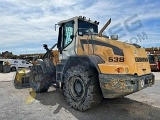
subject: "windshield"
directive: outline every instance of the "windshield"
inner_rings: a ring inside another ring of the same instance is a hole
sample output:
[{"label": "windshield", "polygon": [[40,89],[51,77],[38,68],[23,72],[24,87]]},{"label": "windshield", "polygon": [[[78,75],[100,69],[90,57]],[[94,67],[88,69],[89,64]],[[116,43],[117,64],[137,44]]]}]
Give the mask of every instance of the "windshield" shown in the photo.
[{"label": "windshield", "polygon": [[149,55],[148,58],[149,59],[149,63],[154,64],[155,63],[155,59],[153,55]]},{"label": "windshield", "polygon": [[79,34],[86,34],[90,32],[98,33],[98,26],[94,24],[81,20],[78,20],[78,24]]}]

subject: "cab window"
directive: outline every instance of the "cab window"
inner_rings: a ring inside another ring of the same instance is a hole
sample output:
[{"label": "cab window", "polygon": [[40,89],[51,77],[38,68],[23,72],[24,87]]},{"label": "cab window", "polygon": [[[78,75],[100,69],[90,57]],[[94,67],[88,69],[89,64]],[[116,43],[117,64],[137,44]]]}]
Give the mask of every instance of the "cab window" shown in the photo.
[{"label": "cab window", "polygon": [[78,25],[79,33],[78,31],[79,35],[83,35],[89,33],[89,32],[98,33],[98,25],[91,23],[81,20],[78,20]]},{"label": "cab window", "polygon": [[74,22],[72,21],[65,23],[63,27],[63,31],[64,35],[63,40],[63,48],[65,48],[71,43],[73,39],[72,40],[71,36],[74,35]]},{"label": "cab window", "polygon": [[23,61],[21,62],[24,64],[27,62]]}]

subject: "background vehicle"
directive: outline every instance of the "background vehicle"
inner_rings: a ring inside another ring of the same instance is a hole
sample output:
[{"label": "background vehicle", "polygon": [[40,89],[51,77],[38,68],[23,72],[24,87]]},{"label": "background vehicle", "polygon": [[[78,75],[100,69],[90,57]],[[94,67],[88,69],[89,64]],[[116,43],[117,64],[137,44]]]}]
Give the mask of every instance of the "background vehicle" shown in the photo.
[{"label": "background vehicle", "polygon": [[19,68],[29,68],[33,66],[34,65],[24,60],[16,59],[0,59],[2,61],[11,63],[10,64],[10,69],[11,71],[15,71]]},{"label": "background vehicle", "polygon": [[148,56],[150,65],[151,71],[158,71],[158,67],[155,61],[155,59],[153,55],[150,55]]},{"label": "background vehicle", "polygon": [[[78,16],[80,17],[75,17],[68,20],[65,20],[58,23],[59,27],[59,31],[58,42],[49,50],[46,44],[44,47],[47,52],[42,59],[38,59],[33,62],[33,66],[31,70],[30,77],[30,84],[33,89],[37,92],[46,92],[52,84],[56,84],[59,88],[63,89],[66,100],[70,105],[70,106],[76,110],[83,111],[88,109],[97,105],[101,102],[102,98],[116,98],[120,97],[136,92],[154,84],[154,75],[151,73],[146,51],[138,45],[134,44],[133,45],[119,41],[117,35],[112,35],[110,39],[102,34],[111,21],[111,18],[98,33],[98,26],[99,22],[95,21],[87,20],[86,17]],[[52,50],[57,46],[58,50]]]},{"label": "background vehicle", "polygon": [[7,73],[11,72],[10,71],[10,64],[9,59],[0,59],[0,72]]},{"label": "background vehicle", "polygon": [[24,60],[15,60],[13,59],[9,61],[11,65],[11,71],[14,71],[18,69],[19,68],[29,68],[33,66],[32,64]]},{"label": "background vehicle", "polygon": [[160,69],[160,59],[158,55],[150,54],[149,53],[148,57],[150,65],[151,71],[159,71]]}]

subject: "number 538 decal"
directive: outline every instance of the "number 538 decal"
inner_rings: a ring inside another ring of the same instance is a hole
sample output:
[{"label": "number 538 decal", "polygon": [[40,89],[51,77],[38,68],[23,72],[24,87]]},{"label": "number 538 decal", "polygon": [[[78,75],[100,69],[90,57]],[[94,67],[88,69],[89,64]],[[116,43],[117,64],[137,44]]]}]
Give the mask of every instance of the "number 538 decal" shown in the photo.
[{"label": "number 538 decal", "polygon": [[124,57],[109,57],[108,60],[110,62],[124,62]]}]

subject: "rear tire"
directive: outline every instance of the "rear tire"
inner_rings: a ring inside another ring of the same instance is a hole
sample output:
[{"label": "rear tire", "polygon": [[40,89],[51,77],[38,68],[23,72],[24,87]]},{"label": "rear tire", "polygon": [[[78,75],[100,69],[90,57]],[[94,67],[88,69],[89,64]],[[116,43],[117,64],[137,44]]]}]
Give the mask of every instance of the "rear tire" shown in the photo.
[{"label": "rear tire", "polygon": [[84,111],[97,105],[100,103],[103,97],[101,92],[98,78],[98,74],[96,70],[96,69],[91,68],[88,64],[86,65],[80,65],[74,66],[67,70],[66,74],[64,76],[64,87],[63,87],[65,98],[66,96],[66,100],[70,105],[70,106],[76,110],[80,111]]},{"label": "rear tire", "polygon": [[31,70],[30,74],[30,78],[29,83],[30,81],[30,86],[37,92],[47,92],[52,83],[52,79],[50,79],[50,75],[46,73],[43,73],[42,69],[40,65],[36,65],[32,67]]}]

